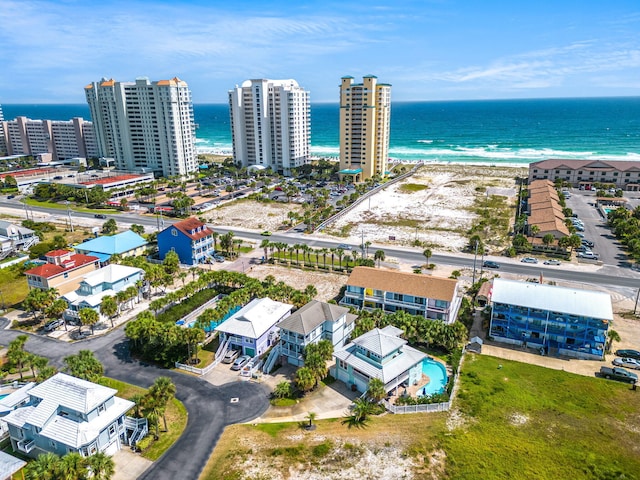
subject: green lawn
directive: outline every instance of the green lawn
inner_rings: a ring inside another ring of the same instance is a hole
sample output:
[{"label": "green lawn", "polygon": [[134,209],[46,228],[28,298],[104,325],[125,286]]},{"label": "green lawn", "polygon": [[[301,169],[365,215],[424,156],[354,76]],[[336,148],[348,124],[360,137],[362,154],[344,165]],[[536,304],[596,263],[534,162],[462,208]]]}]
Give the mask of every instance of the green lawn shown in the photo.
[{"label": "green lawn", "polygon": [[286,478],[291,467],[341,470],[348,468],[363,449],[354,449],[346,456],[338,451],[332,455],[331,464],[322,464],[323,458],[318,455],[319,442],[332,442],[336,444],[368,446],[374,452],[383,441],[393,445],[400,441],[400,455],[412,457],[416,466],[413,479],[498,480],[587,480],[640,479],[640,392],[632,391],[629,385],[490,357],[466,355],[460,379],[460,388],[451,413],[387,415],[372,418],[366,428],[350,429],[339,420],[319,420],[315,435],[301,435],[297,423],[231,426],[224,431],[200,479],[248,480],[255,477],[243,476],[243,462],[250,458],[251,464],[264,469],[264,478]]},{"label": "green lawn", "polygon": [[[67,211],[67,205],[63,203],[58,203],[46,201],[39,201],[32,198],[25,198],[23,201],[29,205],[49,208],[63,210]],[[99,209],[92,209],[84,207],[81,207],[75,204],[70,204],[69,206],[71,211],[74,211],[88,213],[94,213],[111,214],[120,213],[120,210],[115,209],[111,208]]]},{"label": "green lawn", "polygon": [[462,479],[558,479],[562,478],[625,479],[640,478],[640,431],[637,427],[640,419],[640,393],[631,390],[629,385],[483,356],[469,355],[464,365],[456,404],[468,420],[465,427],[441,434],[442,447],[447,453],[447,469],[451,478]]},{"label": "green lawn", "polygon": [[[186,409],[182,403],[174,398],[167,406],[166,413],[168,432],[163,431],[163,423],[160,419],[160,435],[158,441],[152,441],[148,447],[143,451],[142,455],[146,458],[153,461],[157,460],[161,455],[175,443],[186,427],[187,423],[187,413]],[[147,391],[145,389],[110,378],[105,378],[101,383],[104,385],[118,390],[117,396],[127,399],[131,399],[135,395],[143,394]],[[150,436],[153,436],[153,427],[150,426]]]},{"label": "green lawn", "polygon": [[26,276],[20,273],[18,266],[13,266],[1,269],[0,270],[0,306],[3,302],[7,307],[16,305],[22,302],[28,293],[28,286]]}]

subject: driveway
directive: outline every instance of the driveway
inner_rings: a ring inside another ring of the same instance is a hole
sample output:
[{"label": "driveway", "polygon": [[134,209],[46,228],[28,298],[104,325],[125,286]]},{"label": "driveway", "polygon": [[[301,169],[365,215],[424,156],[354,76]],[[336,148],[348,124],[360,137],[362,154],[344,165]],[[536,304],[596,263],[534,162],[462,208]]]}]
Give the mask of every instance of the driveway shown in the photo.
[{"label": "driveway", "polygon": [[[268,394],[265,386],[251,382],[236,382],[216,387],[200,378],[140,363],[130,357],[126,338],[122,327],[104,336],[71,344],[36,335],[29,335],[25,350],[50,358],[52,364],[62,367],[63,358],[84,349],[92,350],[105,367],[105,375],[145,388],[151,385],[157,376],[169,376],[176,385],[176,396],[185,406],[188,412],[188,421],[186,429],[176,443],[158,460],[138,478],[160,480],[193,479],[198,478],[225,427],[232,424],[246,422],[261,415],[269,407]],[[0,344],[6,345],[22,332],[2,329],[0,333]],[[0,328],[8,326],[6,319],[1,319]]]}]

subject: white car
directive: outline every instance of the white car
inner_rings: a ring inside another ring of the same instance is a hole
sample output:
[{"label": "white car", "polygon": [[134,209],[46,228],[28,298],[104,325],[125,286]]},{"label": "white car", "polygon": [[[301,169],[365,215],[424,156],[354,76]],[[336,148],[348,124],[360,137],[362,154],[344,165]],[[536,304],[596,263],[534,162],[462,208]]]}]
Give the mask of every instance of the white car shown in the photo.
[{"label": "white car", "polygon": [[640,361],[637,360],[632,358],[616,358],[613,360],[613,364],[617,366],[625,367],[631,369],[640,370]]}]

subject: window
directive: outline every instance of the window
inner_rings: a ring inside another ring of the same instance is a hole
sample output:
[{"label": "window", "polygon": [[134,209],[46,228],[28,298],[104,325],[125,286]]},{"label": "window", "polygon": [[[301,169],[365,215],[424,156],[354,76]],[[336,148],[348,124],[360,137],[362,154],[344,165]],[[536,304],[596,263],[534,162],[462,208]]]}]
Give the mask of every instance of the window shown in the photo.
[{"label": "window", "polygon": [[111,437],[115,436],[116,432],[116,424],[114,423],[115,424],[111,424],[108,429],[109,435],[109,437]]},{"label": "window", "polygon": [[98,414],[104,413],[106,410],[105,404],[102,404],[98,406]]},{"label": "window", "polygon": [[174,236],[178,236],[178,233],[176,229],[172,229],[171,233],[173,237]]}]

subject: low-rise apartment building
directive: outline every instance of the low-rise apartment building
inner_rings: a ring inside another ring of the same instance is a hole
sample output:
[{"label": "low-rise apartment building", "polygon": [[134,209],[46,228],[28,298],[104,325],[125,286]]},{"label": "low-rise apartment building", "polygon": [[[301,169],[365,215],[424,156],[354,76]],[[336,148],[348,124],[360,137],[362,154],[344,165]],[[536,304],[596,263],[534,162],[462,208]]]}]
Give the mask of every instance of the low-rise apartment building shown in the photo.
[{"label": "low-rise apartment building", "polygon": [[562,159],[548,159],[542,161],[534,162],[529,165],[529,183],[538,179],[547,179],[554,183],[557,178],[567,182],[574,186],[590,190],[594,184],[611,184],[618,188],[629,191],[640,191],[640,161],[625,161]]},{"label": "low-rise apartment building", "polygon": [[419,315],[431,320],[441,320],[447,323],[454,323],[460,306],[462,297],[456,280],[428,275],[401,272],[376,268],[359,266],[353,270],[347,282],[344,296],[340,302],[341,305],[352,306],[361,309],[381,309],[390,313],[401,310],[414,315]]},{"label": "low-rise apartment building", "polygon": [[603,359],[609,326],[613,318],[611,299],[609,294],[601,292],[496,278],[491,289],[491,312],[490,335],[495,341],[538,349],[541,353],[554,356],[563,355],[586,359]]}]

